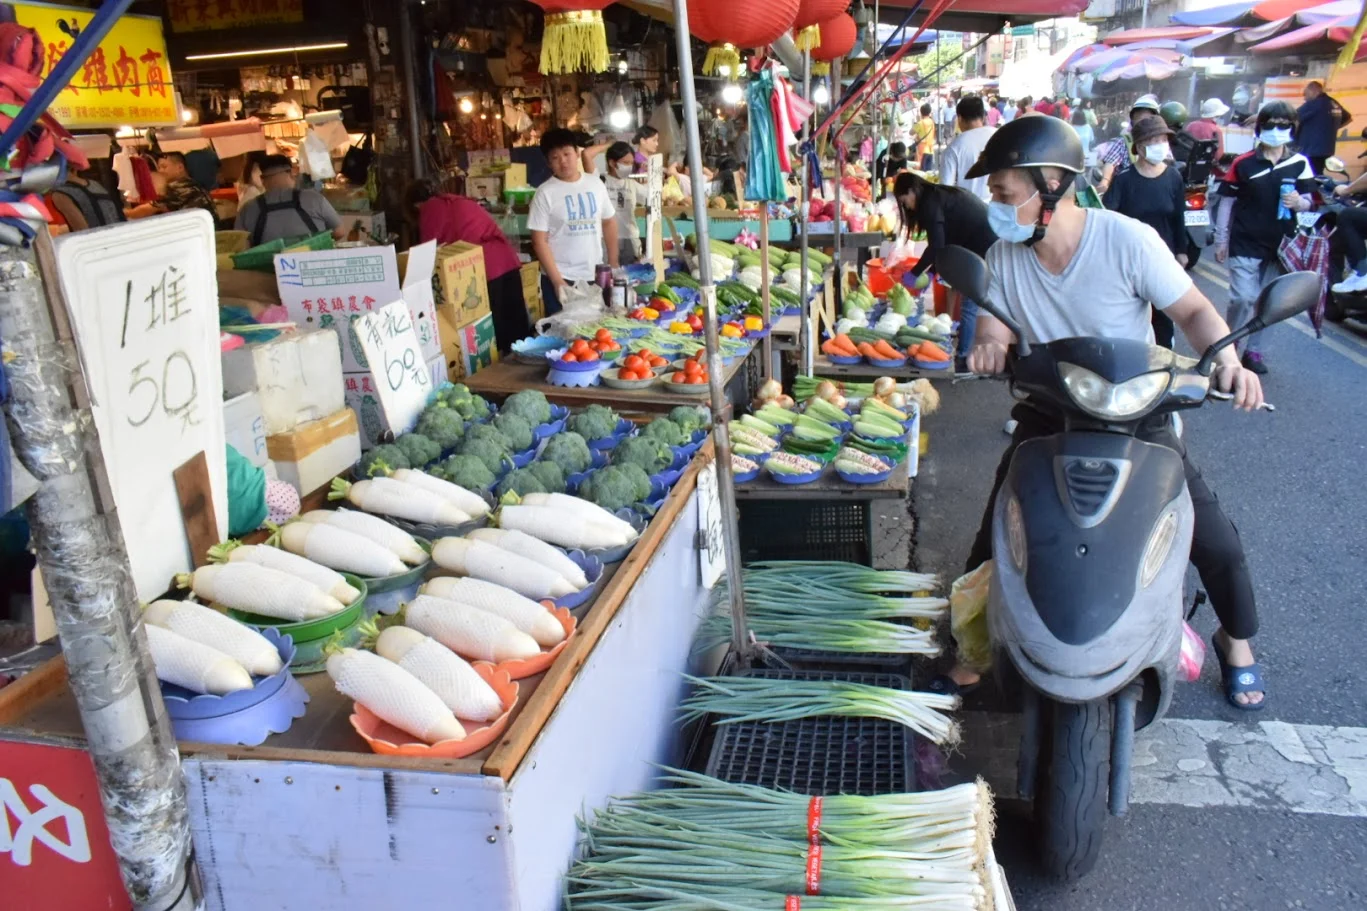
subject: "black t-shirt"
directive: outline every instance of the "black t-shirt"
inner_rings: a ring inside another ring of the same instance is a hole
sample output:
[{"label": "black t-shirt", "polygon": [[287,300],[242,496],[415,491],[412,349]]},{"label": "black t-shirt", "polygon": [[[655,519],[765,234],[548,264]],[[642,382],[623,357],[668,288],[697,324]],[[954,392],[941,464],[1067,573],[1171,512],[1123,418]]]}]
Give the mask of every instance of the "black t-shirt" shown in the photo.
[{"label": "black t-shirt", "polygon": [[1229,255],[1270,260],[1276,257],[1280,240],[1294,232],[1295,220],[1294,213],[1285,218],[1278,219],[1282,183],[1293,182],[1298,192],[1309,193],[1315,189],[1312,170],[1307,159],[1299,153],[1290,155],[1273,165],[1255,149],[1236,158],[1220,186],[1220,194],[1234,198],[1230,224]]},{"label": "black t-shirt", "polygon": [[1185,196],[1183,180],[1175,167],[1167,166],[1161,174],[1153,178],[1142,175],[1136,166],[1116,175],[1103,201],[1107,209],[1129,216],[1154,228],[1167,247],[1175,254],[1186,252],[1185,214]]},{"label": "black t-shirt", "polygon": [[911,271],[916,277],[933,267],[936,252],[948,245],[962,246],[981,256],[986,256],[987,250],[996,242],[997,237],[989,225],[986,204],[974,194],[956,186],[933,185],[920,202],[919,221],[926,233],[927,249]]}]

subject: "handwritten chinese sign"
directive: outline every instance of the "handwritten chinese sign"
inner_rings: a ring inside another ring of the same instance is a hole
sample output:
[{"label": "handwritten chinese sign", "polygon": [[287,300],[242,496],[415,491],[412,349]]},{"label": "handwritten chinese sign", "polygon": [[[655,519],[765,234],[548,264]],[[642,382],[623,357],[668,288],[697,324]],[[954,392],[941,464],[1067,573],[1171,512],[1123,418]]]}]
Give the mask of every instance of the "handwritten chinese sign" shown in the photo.
[{"label": "handwritten chinese sign", "polygon": [[344,372],[361,372],[370,369],[366,355],[355,330],[355,324],[363,315],[374,312],[401,296],[397,260],[392,247],[365,247],[283,254],[275,256],[277,286],[283,305],[301,330],[332,328],[337,329],[341,341]]},{"label": "handwritten chinese sign", "polygon": [[178,34],[191,32],[299,22],[303,21],[302,0],[167,0],[168,17],[173,31]]},{"label": "handwritten chinese sign", "polygon": [[424,406],[433,387],[408,305],[401,299],[361,317],[354,328],[368,360],[374,389],[389,427],[400,433],[411,429]]},{"label": "handwritten chinese sign", "polygon": [[206,211],[192,210],[65,236],[56,243],[58,266],[93,403],[92,408],[139,598],[151,601],[166,592],[174,574],[193,569],[172,471],[201,451],[207,453],[214,511],[220,535],[227,534],[227,492],[224,425],[213,222]]},{"label": "handwritten chinese sign", "polygon": [[697,478],[698,502],[698,542],[700,575],[703,587],[711,589],[721,577],[725,562],[722,528],[723,518],[721,508],[716,464],[714,460],[700,471]]},{"label": "handwritten chinese sign", "polygon": [[648,164],[647,223],[647,247],[644,254],[655,267],[657,284],[664,281],[665,269],[663,252],[662,219],[662,191],[664,175],[663,155],[657,153],[649,158]]},{"label": "handwritten chinese sign", "polygon": [[[120,18],[49,108],[49,112],[67,129],[108,128],[122,126],[168,126],[180,124],[168,56],[159,17],[127,15]],[[74,43],[75,38],[93,19],[94,10],[28,3],[12,3],[17,23],[37,30],[43,51],[42,77],[46,77]]]}]

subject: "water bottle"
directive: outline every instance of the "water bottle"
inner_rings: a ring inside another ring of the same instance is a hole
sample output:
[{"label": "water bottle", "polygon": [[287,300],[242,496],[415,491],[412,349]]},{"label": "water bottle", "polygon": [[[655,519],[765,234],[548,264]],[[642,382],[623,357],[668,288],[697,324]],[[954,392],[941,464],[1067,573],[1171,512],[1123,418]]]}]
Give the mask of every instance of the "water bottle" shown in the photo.
[{"label": "water bottle", "polygon": [[1279,196],[1278,219],[1283,220],[1288,219],[1292,217],[1292,212],[1284,203],[1280,201],[1282,197],[1295,191],[1295,182],[1291,180],[1283,180],[1281,183]]}]

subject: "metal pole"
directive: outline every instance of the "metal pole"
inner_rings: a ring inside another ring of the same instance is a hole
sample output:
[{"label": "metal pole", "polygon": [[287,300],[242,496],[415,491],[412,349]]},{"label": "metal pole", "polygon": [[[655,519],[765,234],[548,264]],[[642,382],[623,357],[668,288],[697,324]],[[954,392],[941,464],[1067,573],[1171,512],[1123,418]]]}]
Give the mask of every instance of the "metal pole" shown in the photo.
[{"label": "metal pole", "polygon": [[[834,192],[835,208],[837,215],[833,222],[833,258],[835,274],[834,288],[836,313],[841,313],[843,301],[843,272],[841,259],[842,247],[841,241],[843,224],[842,193],[843,162],[840,154],[839,145],[833,138],[832,145],[835,163],[834,184]],[[830,77],[836,90],[841,87],[841,59],[831,61]],[[832,98],[837,94],[832,91]]]},{"label": "metal pole", "polygon": [[742,667],[748,665],[751,647],[744,602],[738,523],[728,424],[731,410],[724,389],[724,366],[720,351],[716,301],[709,251],[706,193],[698,192],[703,179],[702,160],[686,0],[674,0],[676,39],[688,167],[694,181],[693,204],[702,300],[705,306],[705,334],[719,498],[722,515],[722,533],[732,625],[732,647]]},{"label": "metal pole", "polygon": [[[799,249],[801,266],[799,294],[801,301],[803,352],[803,374],[809,377],[814,373],[815,337],[807,267],[809,246],[808,175],[806,149],[811,139],[811,117],[804,123],[802,153],[799,157],[799,208],[798,212],[800,231]],[[810,49],[803,52],[803,98],[811,101],[811,62]]]},{"label": "metal pole", "polygon": [[41,484],[26,506],[33,545],[50,600],[66,662],[69,685],[77,704],[96,774],[110,838],[127,891],[137,911],[191,911],[202,899],[193,860],[185,792],[179,759],[139,619],[139,605],[116,515],[103,505],[94,486],[105,470],[90,413],[72,406],[80,376],[70,339],[58,339],[43,286],[58,287],[45,225],[35,241],[41,249],[0,246],[0,336],[4,341],[3,368],[10,388],[5,414],[17,459]]},{"label": "metal pole", "polygon": [[[881,109],[875,98],[873,105],[873,156],[870,165],[876,176],[876,166],[879,148],[879,136],[881,128]],[[873,23],[875,51],[871,58],[870,65],[876,65],[877,58],[879,51],[877,38],[880,21],[880,0],[874,0],[874,19]],[[872,189],[875,204],[880,199],[882,195],[875,179]]]},{"label": "metal pole", "polygon": [[[772,327],[770,289],[771,266],[768,255],[770,247],[769,226],[769,210],[767,201],[760,201],[760,231],[762,316],[765,326]],[[772,341],[771,334],[766,334],[761,343],[763,366],[762,376],[766,380],[773,378],[774,372]]]},{"label": "metal pole", "polygon": [[1147,28],[1147,20],[1149,9],[1149,0],[1143,0],[1141,15],[1141,21],[1140,28]]},{"label": "metal pole", "polygon": [[421,136],[415,67],[417,62],[412,21],[412,11],[406,0],[402,0],[399,12],[400,40],[400,51],[404,61],[403,73],[408,125],[410,152],[412,160],[413,176],[415,180],[423,177],[425,172],[425,161],[422,151]]}]

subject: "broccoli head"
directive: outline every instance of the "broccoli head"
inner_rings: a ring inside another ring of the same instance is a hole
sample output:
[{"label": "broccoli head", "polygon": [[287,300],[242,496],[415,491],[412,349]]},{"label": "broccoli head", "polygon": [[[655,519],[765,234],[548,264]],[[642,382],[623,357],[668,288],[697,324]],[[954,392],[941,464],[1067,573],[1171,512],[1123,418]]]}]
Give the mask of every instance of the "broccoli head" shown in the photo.
[{"label": "broccoli head", "polygon": [[358,479],[365,479],[383,473],[381,469],[396,470],[414,467],[402,448],[394,444],[384,444],[370,450],[362,456],[355,470],[355,474]]},{"label": "broccoli head", "polygon": [[444,460],[432,473],[443,479],[472,491],[486,491],[494,485],[496,479],[494,473],[476,456],[465,454],[455,454]]},{"label": "broccoli head", "polygon": [[465,399],[453,403],[452,407],[468,420],[481,420],[492,414],[493,409],[489,402],[481,396],[473,395]]},{"label": "broccoli head", "polygon": [[490,424],[475,424],[469,425],[465,436],[466,440],[475,440],[479,439],[491,441],[511,453],[513,449],[512,443],[506,435],[494,425]]},{"label": "broccoli head", "polygon": [[687,442],[689,437],[679,426],[667,417],[661,417],[653,420],[644,428],[642,435],[646,437],[659,440],[669,446],[679,446]]},{"label": "broccoli head", "polygon": [[435,400],[440,401],[450,407],[454,407],[458,403],[471,399],[472,395],[469,389],[463,384],[447,384],[438,390]]},{"label": "broccoli head", "polygon": [[507,474],[498,484],[496,488],[497,496],[502,497],[511,491],[521,497],[529,493],[546,493],[550,492],[541,481],[539,477],[530,468],[515,469]]},{"label": "broccoli head", "polygon": [[672,464],[674,455],[669,445],[660,440],[647,436],[633,436],[623,440],[613,449],[611,457],[613,465],[632,464],[640,466],[648,475],[657,473],[666,469]]},{"label": "broccoli head", "polygon": [[496,475],[502,472],[505,466],[505,462],[511,458],[511,452],[504,446],[489,438],[479,438],[471,436],[461,441],[457,449],[460,454],[475,456],[487,467],[489,471]]},{"label": "broccoli head", "polygon": [[606,439],[615,432],[619,419],[618,415],[610,408],[593,402],[584,411],[569,417],[568,427],[590,441]]},{"label": "broccoli head", "polygon": [[525,418],[504,411],[498,414],[493,420],[492,425],[505,436],[515,452],[522,452],[530,448],[533,444],[533,433],[532,426]]},{"label": "broccoli head", "polygon": [[592,463],[592,455],[583,436],[573,431],[565,431],[549,437],[539,457],[541,461],[555,462],[566,476],[587,470]]},{"label": "broccoli head", "polygon": [[513,394],[506,399],[501,409],[500,414],[514,414],[526,420],[534,427],[547,423],[551,420],[551,408],[544,394],[537,390],[527,389]]},{"label": "broccoli head", "polygon": [[645,499],[649,495],[651,488],[650,480],[645,471],[635,464],[614,464],[601,469],[591,474],[580,486],[578,495],[610,511],[626,508]]},{"label": "broccoli head", "polygon": [[537,461],[528,466],[527,470],[533,473],[548,493],[566,493],[566,481],[565,474],[556,462],[544,461]]},{"label": "broccoli head", "polygon": [[710,418],[707,412],[698,406],[686,405],[680,405],[671,410],[669,417],[674,423],[678,425],[685,435],[691,437],[695,432],[708,426]]},{"label": "broccoli head", "polygon": [[442,448],[434,441],[422,434],[414,432],[402,435],[396,440],[394,445],[404,452],[411,467],[419,467],[429,464],[441,456]]},{"label": "broccoli head", "polygon": [[461,440],[465,431],[465,420],[457,411],[440,404],[432,404],[421,414],[414,431],[428,438],[442,451],[449,451]]}]

